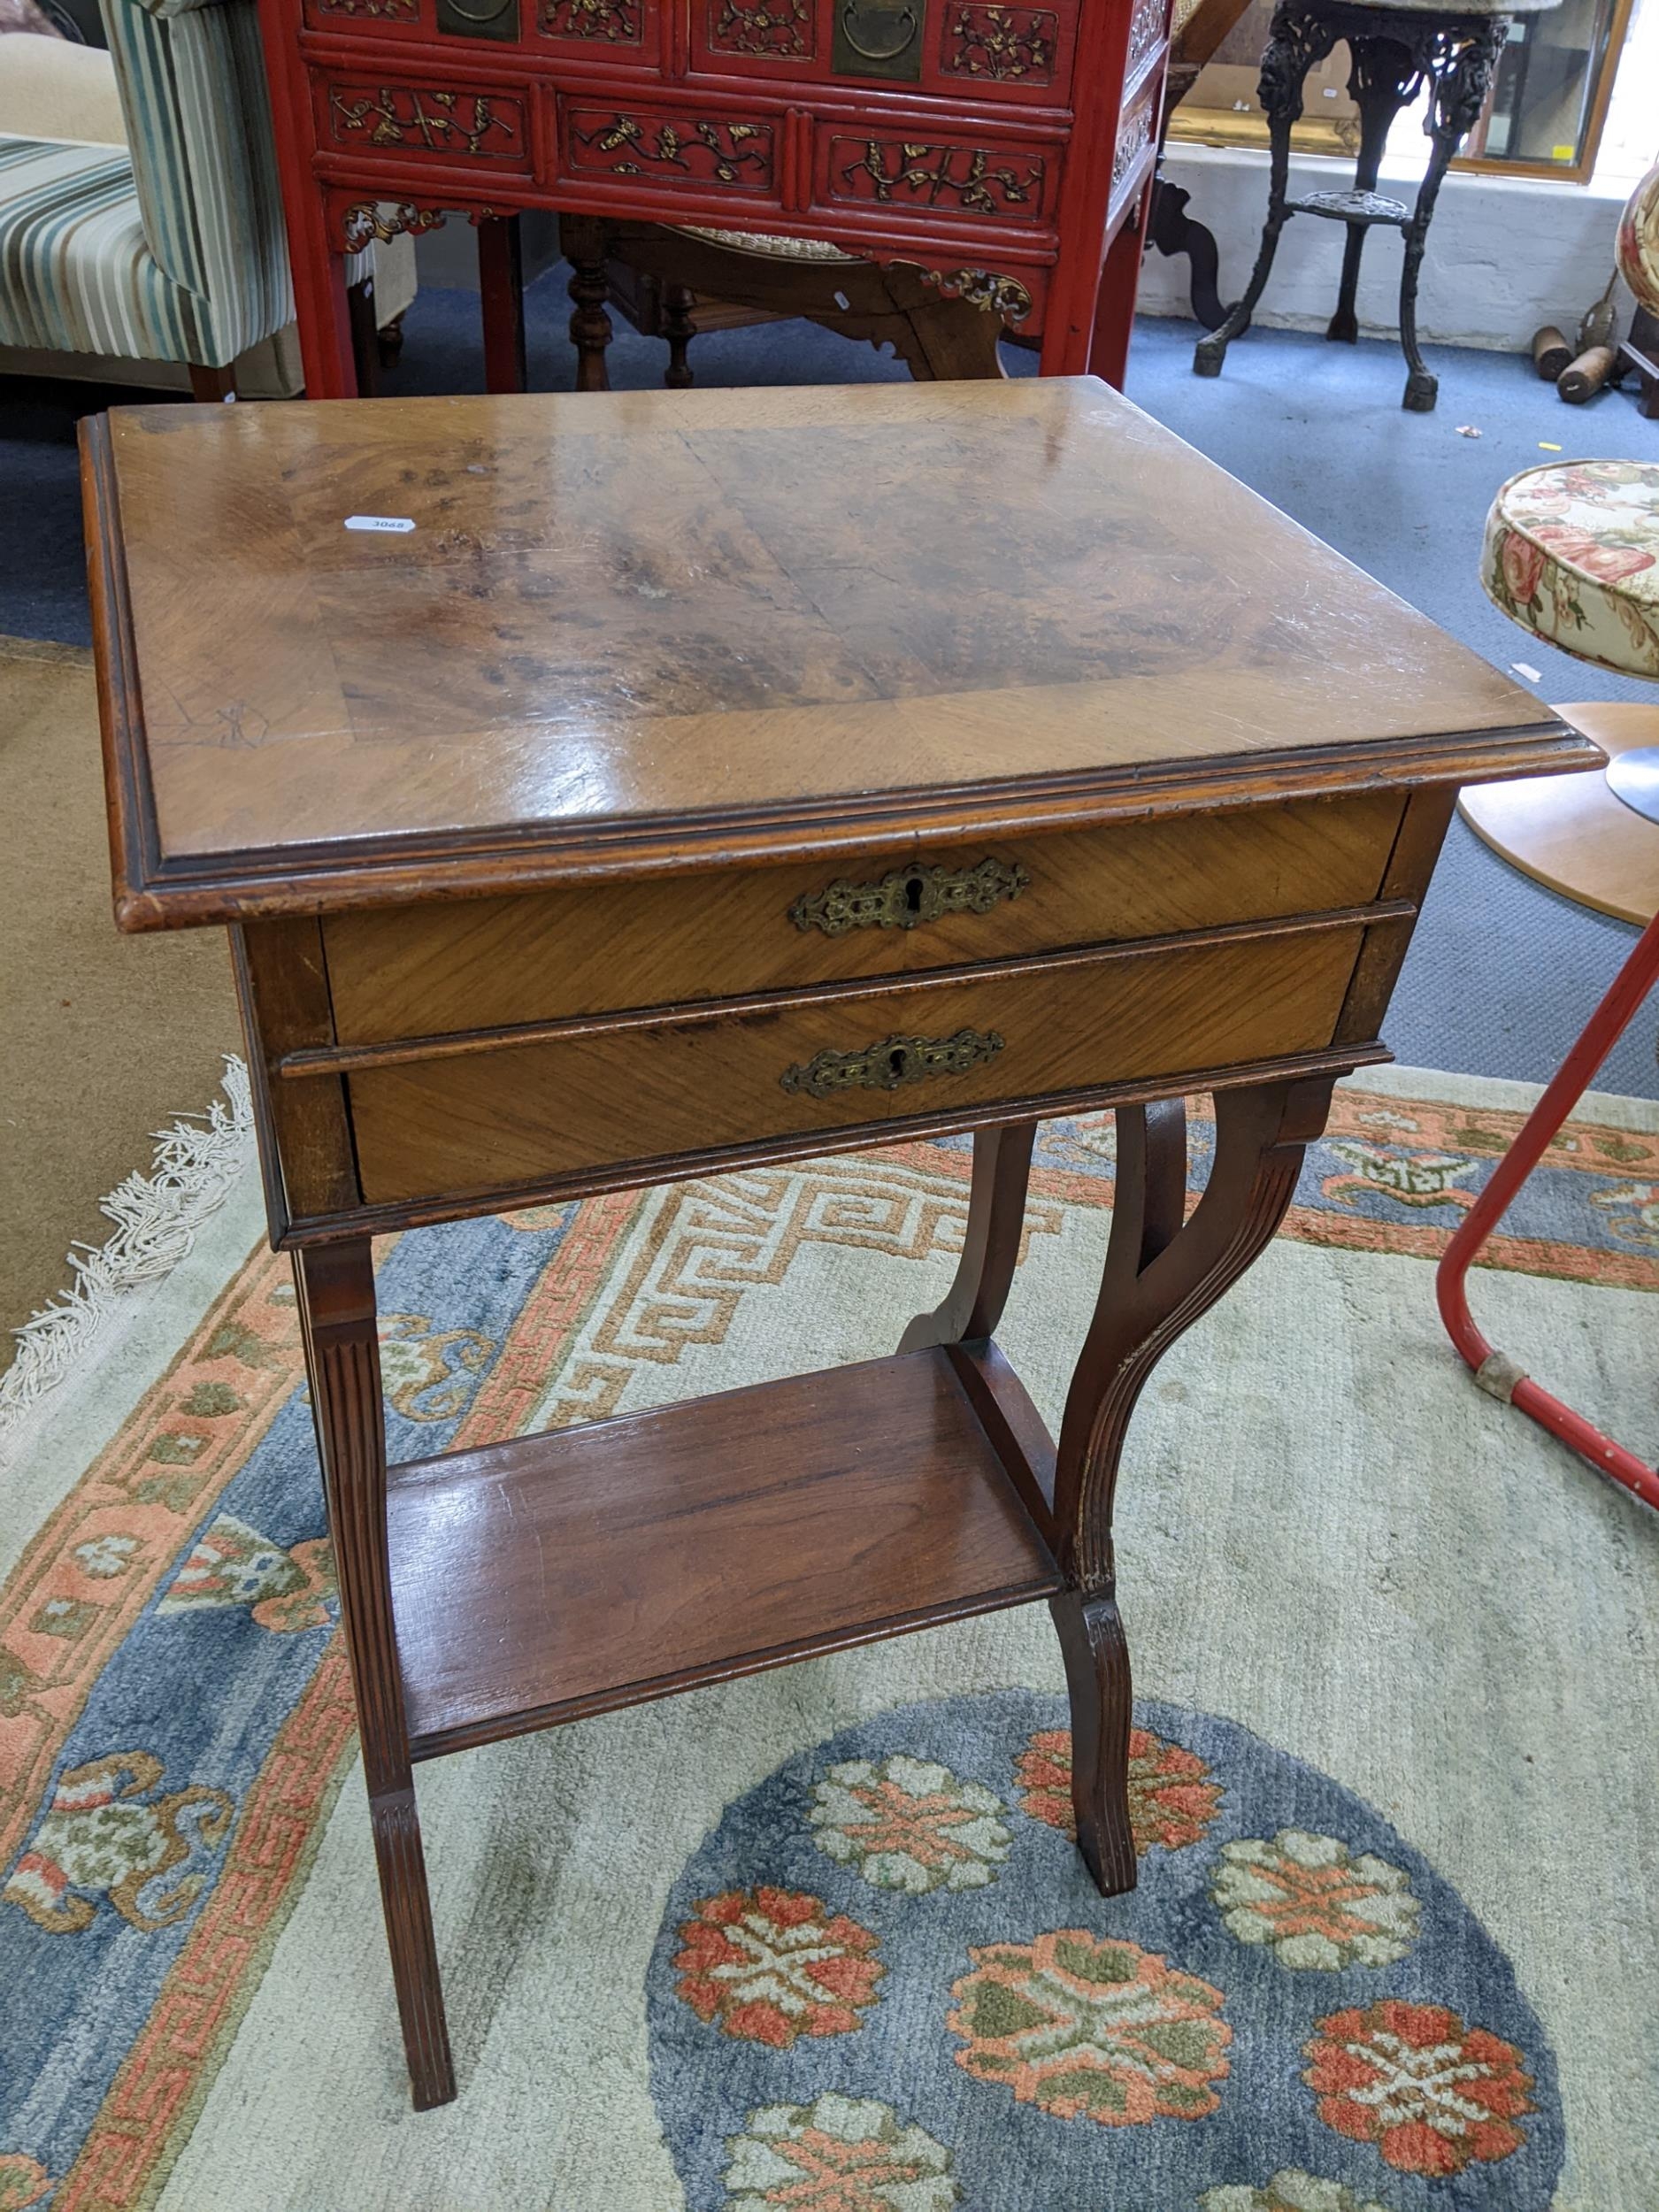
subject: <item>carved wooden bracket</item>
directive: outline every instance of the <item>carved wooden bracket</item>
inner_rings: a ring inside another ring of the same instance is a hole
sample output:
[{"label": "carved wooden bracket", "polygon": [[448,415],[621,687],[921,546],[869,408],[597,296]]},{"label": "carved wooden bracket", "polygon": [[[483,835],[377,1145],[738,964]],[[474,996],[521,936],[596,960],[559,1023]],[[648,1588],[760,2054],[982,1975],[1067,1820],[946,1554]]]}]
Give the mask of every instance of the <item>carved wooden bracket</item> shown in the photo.
[{"label": "carved wooden bracket", "polygon": [[358,254],[375,242],[387,242],[405,233],[420,233],[440,227],[445,219],[445,209],[423,207],[406,201],[352,201],[341,195],[330,198],[331,221],[338,234],[344,253]]},{"label": "carved wooden bracket", "polygon": [[387,242],[405,233],[420,234],[441,227],[449,214],[462,215],[472,226],[520,211],[513,207],[492,205],[430,207],[407,201],[367,202],[350,200],[342,192],[331,198],[331,220],[346,254],[360,253],[373,242]]}]

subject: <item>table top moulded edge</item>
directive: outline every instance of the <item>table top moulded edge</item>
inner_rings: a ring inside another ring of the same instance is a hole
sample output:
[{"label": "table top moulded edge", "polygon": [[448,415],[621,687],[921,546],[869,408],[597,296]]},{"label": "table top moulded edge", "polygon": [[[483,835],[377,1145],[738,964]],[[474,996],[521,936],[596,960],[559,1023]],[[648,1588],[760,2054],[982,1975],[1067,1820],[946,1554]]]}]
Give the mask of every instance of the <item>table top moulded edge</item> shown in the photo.
[{"label": "table top moulded edge", "polygon": [[1124,764],[918,789],[898,787],[744,807],[606,820],[594,818],[464,831],[414,832],[320,846],[219,852],[198,859],[167,858],[161,847],[150,776],[110,425],[104,415],[81,420],[83,501],[106,782],[115,920],[130,933],[539,889],[559,885],[838,856],[888,843],[919,851],[955,839],[1093,828],[1165,813],[1237,808],[1288,799],[1334,796],[1386,787],[1406,791],[1599,767],[1604,757],[1589,738],[1546,710],[1529,723],[1150,764]]}]

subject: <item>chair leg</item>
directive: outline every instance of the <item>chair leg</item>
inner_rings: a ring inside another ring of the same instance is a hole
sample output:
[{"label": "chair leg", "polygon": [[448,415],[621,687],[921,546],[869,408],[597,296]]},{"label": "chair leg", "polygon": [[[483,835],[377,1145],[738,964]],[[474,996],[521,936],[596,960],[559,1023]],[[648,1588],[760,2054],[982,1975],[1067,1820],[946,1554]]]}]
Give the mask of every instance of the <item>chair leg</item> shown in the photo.
[{"label": "chair leg", "polygon": [[568,330],[577,351],[576,388],[582,391],[602,391],[609,388],[606,352],[614,333],[606,307],[609,292],[606,238],[603,225],[595,219],[563,217],[560,225],[561,242],[572,272],[567,289],[574,309]]},{"label": "chair leg", "polygon": [[692,388],[695,379],[687,359],[688,344],[697,333],[693,313],[695,293],[685,284],[671,283],[664,287],[663,299],[662,334],[668,345],[670,357],[664,381],[666,388],[677,389]]},{"label": "chair leg", "polygon": [[1477,1255],[1590,1084],[1597,1071],[1659,979],[1659,923],[1650,922],[1558,1071],[1453,1237],[1439,1263],[1435,1287],[1440,1315],[1455,1348],[1483,1389],[1526,1414],[1588,1463],[1659,1509],[1659,1471],[1611,1439],[1538,1384],[1489,1343],[1471,1318],[1465,1279]]},{"label": "chair leg", "polygon": [[211,403],[234,401],[237,398],[234,364],[217,368],[191,364],[188,370],[192,399],[198,403]]}]

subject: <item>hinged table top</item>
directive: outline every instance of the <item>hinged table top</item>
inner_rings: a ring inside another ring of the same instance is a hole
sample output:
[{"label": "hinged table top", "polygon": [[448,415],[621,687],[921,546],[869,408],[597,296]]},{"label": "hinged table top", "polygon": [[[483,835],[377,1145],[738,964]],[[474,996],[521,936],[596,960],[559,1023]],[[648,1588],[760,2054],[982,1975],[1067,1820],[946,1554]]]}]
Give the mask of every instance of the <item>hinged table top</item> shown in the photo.
[{"label": "hinged table top", "polygon": [[1600,758],[1534,699],[1097,380],[1079,380],[121,410],[88,427],[88,513],[117,849],[118,912],[129,928],[365,903],[994,830],[1007,831],[1391,782],[1460,781]]}]

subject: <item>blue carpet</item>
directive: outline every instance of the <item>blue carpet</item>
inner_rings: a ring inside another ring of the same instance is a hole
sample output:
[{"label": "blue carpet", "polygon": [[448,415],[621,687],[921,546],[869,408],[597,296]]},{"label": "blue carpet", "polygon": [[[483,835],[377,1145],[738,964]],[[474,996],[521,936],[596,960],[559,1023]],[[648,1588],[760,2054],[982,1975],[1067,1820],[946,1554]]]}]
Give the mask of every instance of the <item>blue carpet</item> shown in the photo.
[{"label": "blue carpet", "polygon": [[[1442,385],[1438,411],[1417,417],[1400,409],[1401,358],[1392,344],[1334,347],[1310,334],[1256,331],[1233,347],[1218,381],[1190,374],[1194,325],[1144,319],[1138,326],[1127,388],[1143,407],[1502,667],[1520,659],[1540,671],[1540,695],[1551,700],[1641,697],[1641,687],[1602,675],[1522,634],[1486,602],[1476,579],[1481,524],[1494,489],[1555,441],[1571,458],[1651,454],[1654,431],[1618,394],[1570,411],[1518,357],[1430,348]],[[1634,933],[1544,891],[1496,859],[1455,823],[1389,1017],[1388,1040],[1402,1062],[1542,1081],[1555,1071]],[[0,483],[15,512],[0,518],[0,633],[88,642],[74,452],[77,416],[134,396],[113,389],[18,380],[0,416]],[[904,378],[901,364],[803,323],[784,323],[699,337],[691,356],[700,380],[710,384],[809,384]],[[403,360],[386,382],[389,394],[482,389],[475,295],[426,288],[409,314]],[[570,389],[573,380],[562,271],[550,270],[528,294],[531,380],[541,389]],[[1659,1096],[1651,1016],[1644,1014],[1613,1054],[1601,1079],[1603,1088]],[[623,389],[659,382],[665,349],[620,327],[610,355],[613,384]],[[1032,373],[1034,357],[1007,348],[1010,373]]]}]

